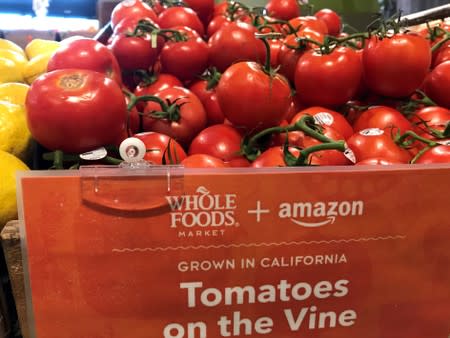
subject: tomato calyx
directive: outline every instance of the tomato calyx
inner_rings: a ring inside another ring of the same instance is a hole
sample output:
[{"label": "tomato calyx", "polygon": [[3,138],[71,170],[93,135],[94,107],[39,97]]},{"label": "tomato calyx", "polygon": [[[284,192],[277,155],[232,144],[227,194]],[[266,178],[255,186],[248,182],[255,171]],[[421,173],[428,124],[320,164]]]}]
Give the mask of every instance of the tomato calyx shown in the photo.
[{"label": "tomato calyx", "polygon": [[157,119],[165,119],[169,121],[177,122],[181,119],[180,108],[188,102],[178,103],[178,101],[186,97],[180,97],[172,101],[167,99],[166,102],[160,98],[156,96],[150,95],[146,95],[140,96],[130,95],[130,101],[127,107],[129,112],[138,102],[155,102],[159,104],[162,110],[158,111],[152,111],[145,113],[139,112],[139,115],[145,116]]},{"label": "tomato calyx", "polygon": [[437,106],[437,104],[421,90],[416,90],[416,92],[415,92],[419,98],[412,98],[403,102],[398,106],[398,110],[402,112],[405,115],[409,115],[413,113],[418,109],[421,107],[426,106]]},{"label": "tomato calyx", "polygon": [[132,37],[137,37],[144,36],[147,34],[151,34],[152,38],[159,36],[163,37],[165,41],[176,41],[174,42],[186,41],[188,40],[187,35],[177,30],[171,29],[162,29],[152,22],[148,20],[144,19],[139,21],[135,28],[133,32],[127,34],[127,36]]},{"label": "tomato calyx", "polygon": [[450,32],[448,32],[439,27],[435,27],[434,29],[439,32],[440,32],[441,35],[436,35],[436,38],[442,38],[442,40],[441,40],[434,45],[431,49],[432,53],[436,52],[438,50],[445,44],[449,41],[450,41]]},{"label": "tomato calyx", "polygon": [[208,91],[213,89],[217,86],[219,82],[221,77],[221,73],[214,67],[212,67],[208,69],[199,77],[203,80],[207,81],[207,85],[206,88]]}]

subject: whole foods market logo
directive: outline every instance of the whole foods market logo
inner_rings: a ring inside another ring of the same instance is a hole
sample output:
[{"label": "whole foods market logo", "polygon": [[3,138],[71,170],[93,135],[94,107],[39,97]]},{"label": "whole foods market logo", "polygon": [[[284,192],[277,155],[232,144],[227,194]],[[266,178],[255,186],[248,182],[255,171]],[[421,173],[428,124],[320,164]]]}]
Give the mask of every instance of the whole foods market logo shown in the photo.
[{"label": "whole foods market logo", "polygon": [[177,196],[165,196],[170,208],[170,228],[178,230],[178,237],[210,237],[223,236],[227,228],[240,226],[235,219],[235,211],[237,207],[236,201],[237,197],[236,194],[213,194],[203,186],[197,187],[196,194]]},{"label": "whole foods market logo", "polygon": [[329,201],[327,202],[306,202],[280,203],[278,216],[284,219],[288,218],[294,223],[301,226],[310,228],[321,227],[330,224],[334,224],[334,223],[338,217],[362,216],[364,211],[364,201]]}]

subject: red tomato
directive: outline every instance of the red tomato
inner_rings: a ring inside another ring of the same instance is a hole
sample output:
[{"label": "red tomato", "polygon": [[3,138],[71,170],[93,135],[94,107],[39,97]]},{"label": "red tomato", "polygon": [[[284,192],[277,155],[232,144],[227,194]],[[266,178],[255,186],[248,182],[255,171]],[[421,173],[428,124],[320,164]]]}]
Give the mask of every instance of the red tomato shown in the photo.
[{"label": "red tomato", "polygon": [[139,69],[147,70],[154,65],[163,46],[163,41],[161,37],[157,38],[156,48],[153,48],[150,33],[142,36],[129,36],[125,34],[119,34],[114,37],[109,47],[117,59],[120,66],[123,71],[131,71]]},{"label": "red tomato", "polygon": [[353,128],[352,127],[345,118],[344,116],[337,112],[326,108],[320,107],[311,107],[301,111],[294,116],[291,121],[291,124],[293,124],[300,120],[304,115],[310,115],[314,117],[316,123],[323,126],[330,126],[340,134],[345,140],[354,134]]},{"label": "red tomato", "polygon": [[217,94],[215,88],[208,89],[208,80],[200,80],[193,83],[189,88],[201,101],[205,109],[207,116],[207,125],[222,124],[225,118],[223,113],[221,109],[217,98]]},{"label": "red tomato", "polygon": [[297,0],[269,0],[265,7],[269,16],[273,17],[277,19],[285,20],[287,21],[296,17],[299,17],[301,13],[299,4]]},{"label": "red tomato", "polygon": [[322,54],[317,51],[311,50],[304,53],[300,58],[296,66],[295,77],[295,87],[299,98],[302,103],[309,105],[317,105],[331,107],[338,106],[344,104],[352,98],[356,93],[360,84],[362,73],[362,66],[360,58],[354,50],[346,47],[338,47],[329,54]]},{"label": "red tomato", "polygon": [[324,8],[316,12],[314,16],[323,21],[324,21],[328,29],[328,34],[334,36],[338,36],[340,33],[342,28],[342,24],[340,16],[334,11],[333,10]]},{"label": "red tomato", "polygon": [[370,128],[358,132],[348,139],[347,142],[348,147],[352,150],[356,158],[356,162],[360,162],[367,159],[379,157],[386,160],[395,161],[403,163],[409,163],[411,156],[408,151],[397,146],[389,134],[378,128]]},{"label": "red tomato", "polygon": [[215,3],[214,0],[184,0],[185,3],[196,12],[202,23],[206,25],[211,19],[213,15],[215,7]]},{"label": "red tomato", "polygon": [[[286,167],[287,165],[285,161],[284,151],[284,147],[277,146],[269,148],[260,155],[258,157],[255,161],[252,162],[251,167],[255,168],[270,167]],[[300,152],[298,148],[293,147],[289,147],[289,150],[293,156],[299,156]]]},{"label": "red tomato", "polygon": [[256,28],[246,23],[240,22],[233,22],[225,26],[224,26],[211,36],[208,42],[210,53],[210,65],[214,66],[221,72],[223,72],[235,62],[248,60],[261,62],[265,60],[265,50],[264,43],[256,38],[255,39]]},{"label": "red tomato", "polygon": [[364,160],[355,163],[355,165],[389,165],[402,164],[403,162],[398,161],[389,159],[385,159],[381,157],[377,157],[373,158],[368,158]]},{"label": "red tomato", "polygon": [[208,127],[201,131],[191,142],[188,153],[191,155],[194,154],[207,154],[223,160],[223,161],[228,162],[236,158],[243,158],[240,154],[241,149],[242,137],[240,133],[232,126],[224,124],[220,124]]},{"label": "red tomato", "polygon": [[431,64],[431,49],[428,41],[419,35],[407,34],[396,34],[392,37],[388,37],[381,39],[373,36],[366,44],[363,54],[364,75],[366,83],[370,90],[380,95],[397,98],[408,97],[421,85],[427,74]]},{"label": "red tomato", "polygon": [[410,118],[411,123],[417,125],[421,130],[425,131],[427,130],[425,124],[431,127],[441,126],[445,126],[450,120],[450,110],[442,107],[436,106],[429,106],[431,107],[426,107],[419,110]]},{"label": "red tomato", "polygon": [[203,24],[197,15],[195,11],[190,8],[182,7],[171,7],[162,12],[158,17],[158,22],[161,28],[168,29],[179,26],[186,26],[192,29],[197,32],[201,36],[205,35],[204,28]]},{"label": "red tomato", "polygon": [[222,168],[227,167],[225,163],[221,160],[215,157],[205,154],[196,154],[186,157],[181,163],[181,164],[188,168]]},{"label": "red tomato", "polygon": [[49,60],[47,67],[48,72],[59,69],[65,69],[72,68],[93,70],[101,73],[114,80],[120,85],[122,81],[120,68],[116,58],[108,48],[99,42],[92,39],[84,38],[71,40],[63,43],[61,45]]},{"label": "red tomato", "polygon": [[180,80],[174,76],[170,74],[161,73],[154,76],[150,83],[145,82],[141,82],[136,88],[134,92],[135,96],[152,95],[161,90],[176,86],[182,87],[183,86]]},{"label": "red tomato", "polygon": [[291,26],[295,29],[299,31],[301,31],[308,28],[309,29],[315,31],[324,35],[328,34],[328,28],[325,22],[321,20],[320,20],[314,16],[299,16],[288,21]]},{"label": "red tomato", "polygon": [[229,4],[229,2],[228,1],[224,1],[216,4],[215,5],[213,16],[224,15],[226,14]]},{"label": "red tomato", "polygon": [[[161,133],[153,132],[146,132],[133,135],[135,137],[143,141],[146,147],[146,154],[143,159],[153,164],[159,165],[163,164],[163,157],[165,164],[179,164],[186,158],[186,154],[181,145],[175,140],[167,135]],[[169,146],[169,141],[170,143],[170,149]]]},{"label": "red tomato", "polygon": [[426,78],[424,83],[423,88],[426,94],[435,102],[440,106],[450,109],[450,61],[447,61],[440,64],[432,70],[432,71]]},{"label": "red tomato", "polygon": [[119,22],[114,28],[113,33],[113,35],[122,34],[130,34],[134,32],[137,25],[138,25],[139,21],[144,20],[148,23],[153,25],[158,26],[151,18],[147,17],[143,18],[131,16],[132,17],[126,17]]},{"label": "red tomato", "polygon": [[[303,133],[299,131],[293,131],[286,133],[287,132],[276,133],[271,135],[271,139],[269,145],[270,147],[279,146],[283,146],[286,142],[286,138],[289,145],[294,146],[296,146],[302,148],[304,147],[303,141],[304,137]],[[283,120],[280,124],[279,126],[282,127],[287,127],[289,124],[287,120]]]},{"label": "red tomato", "polygon": [[290,104],[288,108],[288,110],[285,116],[285,118],[288,122],[292,120],[293,118],[299,111],[304,109],[305,108],[299,101],[296,95],[290,97]]},{"label": "red tomato", "polygon": [[222,110],[226,118],[236,126],[245,128],[250,131],[254,131],[278,125],[284,118],[290,103],[290,99],[291,91],[287,80],[281,75],[276,75],[270,76],[264,72],[260,64],[253,62],[240,62],[232,65],[223,73],[216,90],[219,103]]},{"label": "red tomato", "polygon": [[220,29],[226,25],[230,24],[232,21],[227,17],[223,15],[218,15],[213,18],[208,24],[207,29],[207,36],[210,37],[216,32]]},{"label": "red tomato", "polygon": [[270,48],[270,63],[271,67],[275,68],[279,65],[278,60],[279,53],[282,46],[283,46],[283,42],[281,40],[277,39],[270,39],[268,41]]},{"label": "red tomato", "polygon": [[[168,135],[176,140],[184,146],[187,146],[197,133],[206,127],[206,113],[199,98],[186,88],[176,87],[171,87],[155,93],[155,96],[159,98],[165,102],[169,109],[164,110],[159,103],[148,101],[144,110],[144,130],[159,132]],[[157,118],[150,116],[154,112],[161,112],[163,109],[168,115],[164,118]]]},{"label": "red tomato", "polygon": [[[336,150],[322,150],[312,153],[309,157],[309,163],[312,165],[322,165],[320,166],[329,165],[349,165],[353,164],[350,159],[345,156],[343,152]],[[332,140],[336,141],[344,139],[342,135],[331,127],[323,124],[323,134]],[[308,148],[323,143],[309,136],[304,136],[303,142],[304,148]]]},{"label": "red tomato", "polygon": [[436,50],[435,57],[433,63],[433,68],[437,67],[440,64],[447,61],[450,61],[450,41],[441,46],[437,51]]},{"label": "red tomato", "polygon": [[433,147],[427,151],[422,154],[414,163],[416,164],[420,164],[443,163],[450,163],[450,143],[446,145],[440,145]]},{"label": "red tomato", "polygon": [[374,106],[361,113],[356,121],[353,126],[355,132],[365,129],[372,128],[377,128],[386,130],[387,133],[393,133],[395,134],[398,130],[402,134],[408,130],[412,130],[413,127],[408,119],[397,110],[389,107],[383,106]]},{"label": "red tomato", "polygon": [[32,136],[45,147],[51,150],[60,150],[70,153],[79,153],[92,150],[101,146],[112,144],[122,135],[125,130],[127,116],[125,98],[118,84],[100,73],[89,70],[73,69],[57,70],[44,74],[34,81],[29,90],[26,100],[27,122]]},{"label": "red tomato", "polygon": [[189,81],[193,80],[202,74],[208,65],[208,46],[204,40],[193,30],[188,27],[176,27],[176,29],[187,37],[187,41],[167,41],[164,46],[160,54],[160,58],[162,69],[165,72],[173,75],[183,81]]},{"label": "red tomato", "polygon": [[139,19],[147,17],[151,18],[153,21],[157,22],[158,18],[153,9],[147,4],[140,0],[125,0],[116,5],[113,10],[111,14],[111,24],[113,28],[123,19],[127,17],[135,17]]}]

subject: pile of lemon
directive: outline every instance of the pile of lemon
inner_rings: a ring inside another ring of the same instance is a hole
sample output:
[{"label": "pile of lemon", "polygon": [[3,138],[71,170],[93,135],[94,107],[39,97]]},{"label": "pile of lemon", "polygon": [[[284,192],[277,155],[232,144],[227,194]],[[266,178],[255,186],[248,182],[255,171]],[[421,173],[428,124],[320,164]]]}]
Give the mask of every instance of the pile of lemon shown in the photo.
[{"label": "pile of lemon", "polygon": [[25,101],[29,86],[38,76],[46,72],[47,64],[52,54],[59,46],[59,42],[37,39],[33,40],[23,49],[15,43],[5,39],[0,39],[0,231],[8,221],[17,218],[16,186],[16,171],[21,170],[28,170],[26,163],[30,158],[31,135],[27,126],[25,107]]}]

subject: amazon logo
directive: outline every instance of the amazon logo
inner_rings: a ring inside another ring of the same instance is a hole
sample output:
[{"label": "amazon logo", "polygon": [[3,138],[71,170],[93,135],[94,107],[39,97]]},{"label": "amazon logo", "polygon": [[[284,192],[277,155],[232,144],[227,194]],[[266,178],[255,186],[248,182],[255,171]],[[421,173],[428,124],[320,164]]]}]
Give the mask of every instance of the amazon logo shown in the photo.
[{"label": "amazon logo", "polygon": [[278,217],[285,219],[290,219],[295,224],[303,227],[312,228],[321,227],[327,225],[334,224],[337,218],[338,217],[359,216],[363,215],[364,209],[364,201],[333,201],[321,202],[297,202],[289,203],[285,202],[280,204],[279,208]]}]

